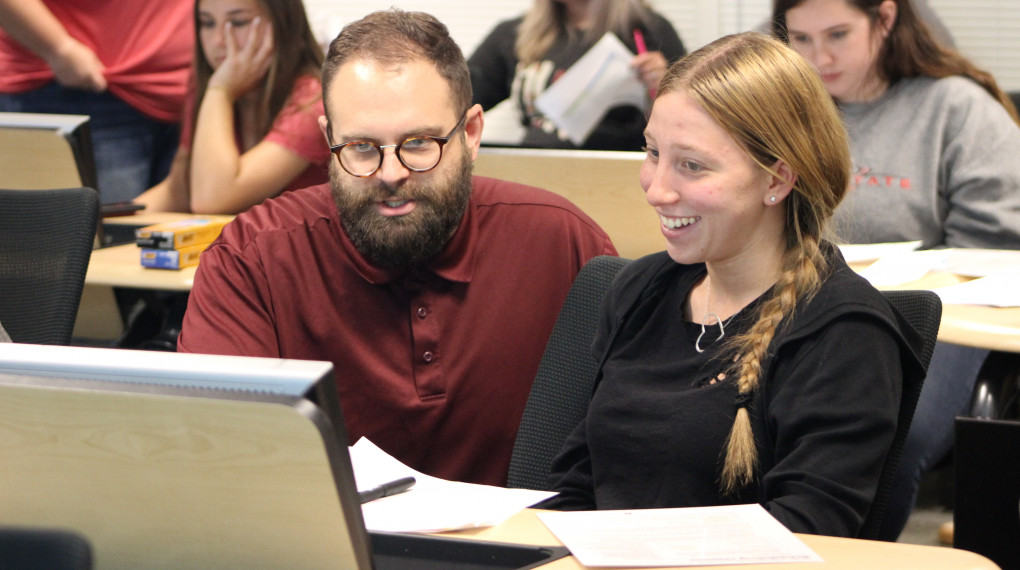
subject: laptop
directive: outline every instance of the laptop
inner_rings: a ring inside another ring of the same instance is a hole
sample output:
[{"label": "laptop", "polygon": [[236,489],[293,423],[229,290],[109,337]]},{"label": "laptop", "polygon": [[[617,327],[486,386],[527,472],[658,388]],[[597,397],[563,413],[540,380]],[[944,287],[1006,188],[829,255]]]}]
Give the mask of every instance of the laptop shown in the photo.
[{"label": "laptop", "polygon": [[507,544],[432,536],[368,532],[364,526],[330,362],[185,354],[96,348],[0,344],[0,525],[68,529],[88,538],[97,569],[146,568],[348,568],[357,570],[533,568],[569,554],[565,548]]}]

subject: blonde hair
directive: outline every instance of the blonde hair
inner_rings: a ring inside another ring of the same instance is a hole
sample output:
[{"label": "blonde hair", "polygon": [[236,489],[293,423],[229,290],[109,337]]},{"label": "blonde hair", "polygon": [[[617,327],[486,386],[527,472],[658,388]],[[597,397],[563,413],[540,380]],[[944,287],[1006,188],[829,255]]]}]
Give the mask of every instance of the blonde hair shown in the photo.
[{"label": "blonde hair", "polygon": [[720,484],[723,493],[734,494],[753,480],[758,458],[746,403],[758,386],[769,346],[786,317],[793,313],[798,303],[810,299],[817,291],[829,268],[821,248],[829,220],[848,189],[852,165],[846,133],[833,101],[812,66],[786,45],[762,34],[750,32],[723,37],[672,64],[659,86],[659,96],[680,91],[692,97],[713,119],[737,141],[761,168],[778,176],[773,166],[781,159],[796,175],[792,191],[785,201],[785,250],[779,279],[760,307],[758,317],[747,333],[734,337],[726,347],[736,355],[732,369],[740,393],[734,424],[729,435]]},{"label": "blonde hair", "polygon": [[[530,10],[526,13],[518,31],[515,49],[519,61],[525,65],[541,61],[559,37],[569,35],[573,32],[567,28],[565,7],[562,3],[551,0],[535,0]],[[582,39],[586,42],[596,40],[608,32],[614,32],[624,39],[632,32],[632,28],[639,23],[648,25],[650,9],[644,0],[592,0],[591,8],[594,12],[593,17],[594,25],[583,33]]]}]

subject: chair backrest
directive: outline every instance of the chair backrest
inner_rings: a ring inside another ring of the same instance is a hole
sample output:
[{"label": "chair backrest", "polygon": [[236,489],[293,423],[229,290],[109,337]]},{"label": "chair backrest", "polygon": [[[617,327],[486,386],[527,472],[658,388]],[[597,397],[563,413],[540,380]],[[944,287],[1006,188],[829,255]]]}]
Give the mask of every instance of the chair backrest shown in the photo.
[{"label": "chair backrest", "polygon": [[90,188],[76,188],[45,190],[0,190],[0,321],[14,342],[40,344],[66,344],[70,342],[98,223],[99,201],[98,193]]},{"label": "chair backrest", "polygon": [[[904,444],[923,385],[923,380],[918,382],[905,383],[903,387],[896,431],[881,474],[875,499],[859,534],[859,538],[876,540],[895,541],[897,536],[884,536],[882,532],[882,523],[887,513],[889,500]],[[934,292],[923,290],[883,291],[887,299],[919,334],[924,342],[918,355],[922,365],[927,369],[936,343],[941,320],[942,308],[941,300]]]},{"label": "chair backrest", "polygon": [[577,275],[560,312],[539,365],[516,438],[510,462],[507,485],[511,487],[543,490],[548,488],[548,478],[552,461],[571,432],[586,415],[598,364],[592,350],[601,301],[615,276],[630,260],[602,255],[589,261]]},{"label": "chair backrest", "polygon": [[12,527],[2,526],[0,530],[0,568],[29,568],[53,570],[90,570],[93,566],[92,562],[93,558],[91,545],[85,537],[76,532],[61,529],[26,527]]},{"label": "chair backrest", "polygon": [[592,218],[610,237],[620,256],[633,259],[665,249],[665,241],[661,233],[657,214],[647,203],[639,181],[639,173],[645,157],[642,152],[531,149],[482,148],[474,164],[474,174],[536,186],[564,196]]}]

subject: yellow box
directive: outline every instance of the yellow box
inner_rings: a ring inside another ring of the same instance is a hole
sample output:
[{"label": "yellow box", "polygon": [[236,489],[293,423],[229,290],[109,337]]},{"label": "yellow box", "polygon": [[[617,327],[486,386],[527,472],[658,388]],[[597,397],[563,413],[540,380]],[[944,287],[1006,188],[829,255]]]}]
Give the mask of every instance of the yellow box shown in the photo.
[{"label": "yellow box", "polygon": [[152,225],[136,230],[136,242],[139,247],[160,250],[173,250],[203,244],[211,243],[220,233],[224,226],[232,220],[232,216],[206,216]]}]

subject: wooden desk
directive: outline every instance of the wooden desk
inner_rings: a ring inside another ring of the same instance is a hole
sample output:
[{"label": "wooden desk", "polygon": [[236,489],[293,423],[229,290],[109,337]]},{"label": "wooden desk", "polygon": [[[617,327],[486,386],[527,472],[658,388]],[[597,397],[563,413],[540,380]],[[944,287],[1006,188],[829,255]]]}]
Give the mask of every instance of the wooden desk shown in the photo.
[{"label": "wooden desk", "polygon": [[[145,268],[141,266],[139,249],[134,243],[93,250],[85,282],[87,286],[109,286],[176,291],[189,291],[193,284],[196,267],[191,267],[178,270],[169,270]],[[141,227],[158,223],[171,222],[194,217],[193,214],[159,212],[151,213],[142,213],[134,215],[107,218],[102,221],[106,226],[124,225]]]},{"label": "wooden desk", "polygon": [[140,260],[140,248],[133,244],[129,244],[93,250],[86,276],[86,286],[124,287],[176,291],[190,291],[194,280],[196,266],[175,270],[153,269],[142,267]]},{"label": "wooden desk", "polygon": [[[698,567],[703,568],[718,568],[766,570],[786,569],[791,570],[859,570],[865,567],[869,570],[919,568],[930,570],[958,570],[998,569],[996,565],[983,556],[966,551],[947,548],[808,535],[797,535],[825,561],[820,564],[797,563],[793,564],[758,564],[754,565]],[[449,533],[450,536],[484,539],[499,542],[513,542],[541,545],[557,545],[561,544],[537,517],[535,510],[524,510],[500,525],[494,527]],[[584,569],[572,556],[540,567],[551,570]]]},{"label": "wooden desk", "polygon": [[[171,291],[190,291],[194,281],[196,266],[178,270],[149,269],[141,266],[139,249],[134,243],[93,250],[86,276],[73,336],[77,338],[100,340],[111,340],[118,337],[123,331],[120,312],[111,289],[117,287]],[[138,227],[190,218],[193,214],[157,212],[133,214],[102,219],[104,226],[125,226]]]},{"label": "wooden desk", "polygon": [[[1005,352],[1020,353],[1020,308],[1006,308],[972,305],[944,305],[942,318],[938,337],[940,341],[967,346]],[[969,278],[945,272],[931,272],[920,279],[893,287],[880,287],[891,290],[928,289],[956,284],[969,280]],[[851,265],[857,271],[867,267],[866,263]]]}]

